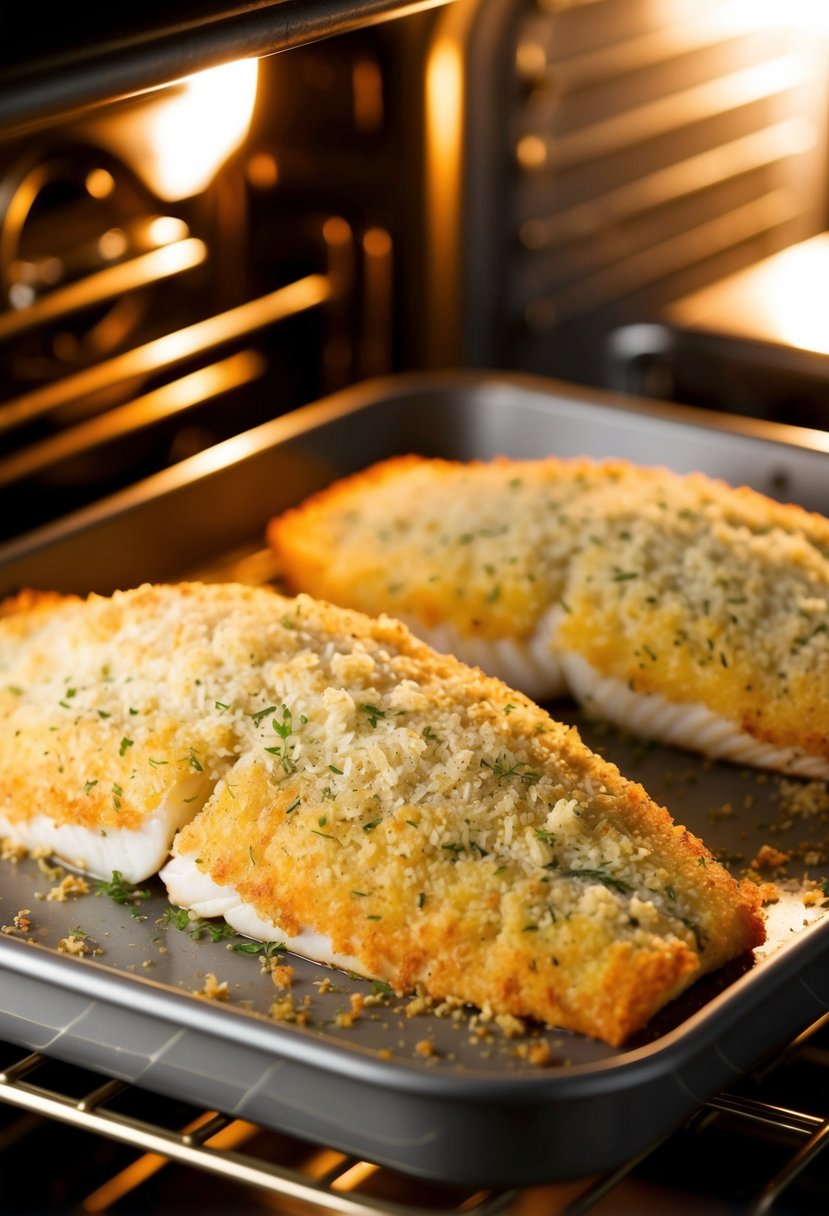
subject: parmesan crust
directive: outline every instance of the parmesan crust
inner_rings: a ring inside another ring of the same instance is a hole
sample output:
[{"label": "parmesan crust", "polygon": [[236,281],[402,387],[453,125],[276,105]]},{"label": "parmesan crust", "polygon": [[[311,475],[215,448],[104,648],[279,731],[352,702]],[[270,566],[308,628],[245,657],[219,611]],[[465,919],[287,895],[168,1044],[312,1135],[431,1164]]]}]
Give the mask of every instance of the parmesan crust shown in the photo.
[{"label": "parmesan crust", "polygon": [[599,716],[638,726],[644,734],[721,758],[811,776],[829,777],[829,520],[697,473],[685,476],[619,461],[564,460],[455,462],[408,457],[392,459],[337,483],[270,522],[267,535],[291,591],[301,590],[375,615],[382,610],[405,620],[419,634],[474,656],[483,667],[504,677],[504,645],[520,648],[523,659],[546,652],[552,662],[524,676],[520,662],[511,667],[512,682],[540,700],[566,689]]},{"label": "parmesan crust", "polygon": [[189,583],[37,604],[0,620],[3,730],[0,734],[0,804],[10,825],[25,836],[27,820],[49,813],[57,823],[107,831],[121,826],[140,833],[180,775],[196,771],[206,784],[205,805],[175,837],[173,860],[161,871],[177,903],[230,919],[253,934],[295,942],[297,948],[387,982],[396,990],[470,1002],[509,1018],[532,1018],[619,1044],[696,978],[761,943],[764,933],[755,886],[737,883],[701,844],[635,785],[521,693],[426,646],[392,618],[374,619],[302,596],[290,600],[265,587]]}]

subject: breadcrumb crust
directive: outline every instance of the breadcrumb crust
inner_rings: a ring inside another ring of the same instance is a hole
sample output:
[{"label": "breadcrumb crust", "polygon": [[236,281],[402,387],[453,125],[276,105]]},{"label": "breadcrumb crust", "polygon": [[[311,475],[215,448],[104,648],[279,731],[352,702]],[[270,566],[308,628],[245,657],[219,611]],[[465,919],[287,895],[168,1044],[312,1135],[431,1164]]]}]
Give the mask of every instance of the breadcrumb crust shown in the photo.
[{"label": "breadcrumb crust", "polygon": [[[190,584],[142,587],[105,597],[37,603],[0,620],[0,664],[6,678],[21,682],[0,701],[0,806],[19,821],[47,806],[57,819],[107,824],[120,815],[138,824],[159,798],[159,772],[197,763],[214,789],[205,807],[178,835],[175,848],[289,934],[307,926],[329,937],[337,953],[356,957],[366,975],[388,982],[399,993],[415,991],[491,1007],[496,1013],[558,1025],[619,1044],[698,976],[761,943],[764,930],[755,886],[737,883],[694,836],[566,727],[512,688],[427,647],[392,618],[374,619],[302,596],[288,598],[260,586]],[[42,756],[43,742],[57,735],[62,760]],[[121,784],[120,808],[112,800],[113,779]]]},{"label": "breadcrumb crust", "polygon": [[454,462],[410,456],[391,459],[339,481],[268,523],[267,536],[289,586],[373,614],[386,611],[426,629],[449,621],[463,638],[530,638],[553,607],[561,610],[551,647],[582,656],[599,675],[616,679],[638,694],[662,693],[673,702],[704,705],[771,749],[787,749],[829,761],[829,522],[824,517],[697,473],[681,476],[663,468],[645,468],[620,460],[557,459]]}]

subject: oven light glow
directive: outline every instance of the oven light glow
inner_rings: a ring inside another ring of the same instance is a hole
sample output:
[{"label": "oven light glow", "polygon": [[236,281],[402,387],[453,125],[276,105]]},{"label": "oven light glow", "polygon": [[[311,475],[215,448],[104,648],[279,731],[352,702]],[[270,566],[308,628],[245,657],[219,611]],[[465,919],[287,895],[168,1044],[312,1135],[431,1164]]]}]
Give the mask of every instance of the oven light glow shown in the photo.
[{"label": "oven light glow", "polygon": [[100,236],[98,243],[99,252],[102,258],[107,261],[113,261],[124,256],[128,247],[127,236],[121,228],[111,228]]},{"label": "oven light glow", "polygon": [[85,182],[86,189],[90,196],[97,199],[105,199],[111,195],[115,187],[115,182],[113,176],[108,170],[101,168],[96,168],[87,175]]},{"label": "oven light glow", "polygon": [[[83,128],[90,138],[119,156],[125,156],[158,197],[170,203],[191,197],[206,189],[221,166],[242,144],[248,131],[255,101],[258,75],[258,60],[250,59],[227,64],[190,76],[147,96],[147,103],[88,121]],[[95,184],[87,181],[90,192]]]},{"label": "oven light glow", "polygon": [[151,245],[158,247],[169,245],[186,238],[189,233],[186,223],[177,217],[171,216],[156,216],[148,223],[147,236]]},{"label": "oven light glow", "polygon": [[[430,51],[426,74],[427,199],[430,237],[429,243],[430,277],[434,286],[430,304],[435,320],[433,334],[439,335],[438,344],[442,349],[430,351],[430,358],[438,363],[446,361],[445,348],[450,350],[456,339],[458,285],[455,271],[455,244],[460,221],[461,179],[464,91],[464,63],[461,37],[449,20],[449,28],[437,37]],[[463,6],[458,6],[459,20],[463,20]]]},{"label": "oven light glow", "polygon": [[253,59],[239,61],[200,73],[184,80],[147,116],[147,138],[153,164],[157,192],[168,201],[193,196],[206,188],[222,163],[240,146],[248,131],[256,93],[258,62]]},{"label": "oven light glow", "polygon": [[827,319],[827,271],[829,267],[829,241],[825,234],[785,250],[768,260],[761,268],[765,273],[758,303],[768,329],[781,343],[824,354],[829,354],[829,323]]},{"label": "oven light glow", "polygon": [[805,34],[820,35],[829,35],[829,4],[824,0],[788,0],[784,5],[778,0],[742,0],[743,7],[756,28],[771,27],[780,27]]}]

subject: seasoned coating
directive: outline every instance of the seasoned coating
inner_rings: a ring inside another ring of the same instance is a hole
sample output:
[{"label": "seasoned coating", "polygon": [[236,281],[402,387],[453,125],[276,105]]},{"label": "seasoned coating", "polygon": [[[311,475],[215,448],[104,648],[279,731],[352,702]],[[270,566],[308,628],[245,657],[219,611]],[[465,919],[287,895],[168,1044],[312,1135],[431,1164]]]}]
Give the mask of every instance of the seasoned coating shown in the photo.
[{"label": "seasoned coating", "polygon": [[328,944],[333,957],[404,992],[416,988],[620,1043],[696,978],[764,940],[756,886],[737,883],[703,846],[614,766],[589,751],[576,733],[503,683],[433,651],[392,618],[374,619],[301,596],[291,600],[265,587],[189,583],[138,588],[108,597],[35,601],[32,611],[8,611],[0,622],[0,680],[4,686],[0,738],[0,809],[10,824],[24,833],[28,817],[46,812],[58,822],[112,835],[127,826],[141,836],[170,783],[195,776],[201,790],[175,840],[174,853],[214,886],[234,894],[280,937],[311,931]]},{"label": "seasoned coating", "polygon": [[160,610],[159,593],[147,588],[111,597],[77,597],[27,591],[0,606],[0,835],[32,849],[47,849],[76,867],[106,878],[118,869],[127,881],[140,882],[163,864],[176,830],[196,813],[227,764],[226,751],[230,734],[223,722],[195,713],[200,667],[205,650],[203,613],[195,620],[187,615],[187,591]]},{"label": "seasoned coating", "polygon": [[[289,586],[372,613],[391,612],[427,638],[442,642],[462,655],[473,639],[491,641],[490,653],[479,650],[477,662],[502,675],[495,646],[507,639],[559,659],[559,679],[534,696],[556,695],[568,689],[597,713],[641,728],[646,733],[714,755],[815,776],[829,776],[829,520],[793,505],[781,504],[745,487],[734,488],[700,474],[681,476],[661,468],[642,468],[620,461],[565,460],[453,462],[406,457],[386,462],[334,485],[270,522],[267,535]],[[710,711],[705,720],[690,711],[684,722],[666,711],[675,705]]]}]

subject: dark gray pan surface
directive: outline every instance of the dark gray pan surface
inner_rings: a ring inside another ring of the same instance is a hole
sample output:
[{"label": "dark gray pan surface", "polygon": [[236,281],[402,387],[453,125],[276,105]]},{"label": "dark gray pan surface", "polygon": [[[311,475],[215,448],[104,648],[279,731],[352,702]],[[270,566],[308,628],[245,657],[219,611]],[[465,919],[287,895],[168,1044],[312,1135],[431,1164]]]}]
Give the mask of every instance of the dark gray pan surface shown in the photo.
[{"label": "dark gray pan surface", "polygon": [[[291,957],[294,1003],[307,1024],[285,1023],[268,1015],[278,991],[236,936],[214,941],[204,927],[176,928],[157,880],[142,885],[148,893],[132,909],[95,890],[62,903],[46,897],[61,877],[33,859],[0,862],[0,924],[9,927],[18,911],[28,908],[29,930],[0,933],[0,1036],[79,1064],[419,1174],[450,1182],[516,1186],[581,1175],[616,1164],[668,1133],[703,1100],[829,1008],[829,925],[821,905],[805,908],[796,879],[829,876],[829,820],[822,786],[710,763],[680,752],[642,744],[584,718],[568,701],[549,707],[556,716],[578,724],[587,742],[617,763],[740,873],[765,843],[787,851],[792,885],[769,912],[769,943],[755,959],[744,959],[696,986],[621,1050],[573,1035],[536,1029],[516,1040],[469,1009],[459,1017],[407,1016],[406,1003],[376,991],[370,983]],[[829,456],[817,449],[820,436],[665,407],[641,405],[524,377],[453,375],[402,378],[365,385],[241,437],[138,488],[0,551],[0,594],[25,585],[82,592],[197,575],[264,579],[272,573],[261,542],[267,517],[338,476],[394,453],[411,451],[455,457],[534,456],[542,453],[612,455],[686,471],[694,468],[829,512]],[[90,953],[76,959],[57,950],[59,940],[78,929]],[[227,1002],[200,998],[209,973],[229,986]],[[818,813],[806,818],[793,797],[808,786]],[[354,993],[369,1000],[349,1026]],[[550,1046],[546,1065],[532,1062],[540,1043]]]}]

